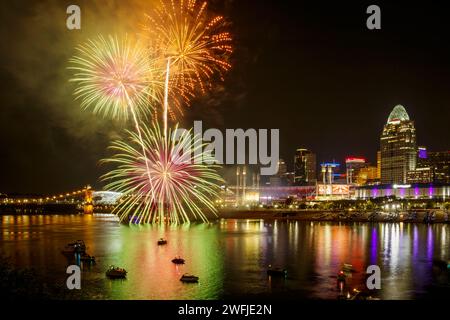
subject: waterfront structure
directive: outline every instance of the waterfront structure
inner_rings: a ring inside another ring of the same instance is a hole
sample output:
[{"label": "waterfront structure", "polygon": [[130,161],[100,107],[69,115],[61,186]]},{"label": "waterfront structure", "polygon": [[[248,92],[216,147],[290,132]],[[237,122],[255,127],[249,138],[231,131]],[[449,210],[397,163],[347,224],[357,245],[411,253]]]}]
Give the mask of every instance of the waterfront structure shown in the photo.
[{"label": "waterfront structure", "polygon": [[409,171],[408,170],[407,181],[409,184],[422,183],[429,183],[433,182],[433,177],[432,168],[428,166],[423,166],[425,167],[417,167],[415,170]]},{"label": "waterfront structure", "polygon": [[236,200],[236,205],[241,205],[243,201],[243,199],[245,199],[246,190],[247,176],[247,169],[244,165],[242,168],[238,166],[236,169],[236,186],[235,190]]},{"label": "waterfront structure", "polygon": [[278,166],[278,171],[277,175],[281,177],[284,177],[287,172],[287,166],[284,160],[283,159],[279,159],[277,166]]},{"label": "waterfront structure", "polygon": [[105,191],[93,191],[91,197],[92,203],[96,205],[116,205],[119,201],[120,199],[123,195],[124,194],[119,192]]},{"label": "waterfront structure", "polygon": [[334,183],[334,178],[336,174],[335,173],[336,169],[340,167],[340,163],[331,162],[329,163],[323,163],[321,164],[321,168],[322,184],[330,184],[330,185]]},{"label": "waterfront structure", "polygon": [[365,166],[359,170],[355,178],[357,178],[355,180],[357,185],[375,184],[378,180],[378,173],[377,175],[378,169],[374,166],[367,165]]},{"label": "waterfront structure", "polygon": [[356,183],[356,178],[359,174],[359,172],[362,168],[366,167],[366,159],[362,158],[354,157],[347,157],[345,161],[346,167],[346,178],[347,184],[352,184]]},{"label": "waterfront structure", "polygon": [[294,184],[295,176],[295,172],[286,172],[285,177],[287,186],[293,186]]},{"label": "waterfront structure", "polygon": [[390,197],[388,198],[409,199],[428,199],[441,200],[445,201],[449,199],[450,195],[450,184],[395,184],[393,185],[365,186],[356,188],[355,193],[356,199],[363,200]]},{"label": "waterfront structure", "polygon": [[428,152],[427,148],[423,146],[419,146],[418,148],[417,157],[417,166],[419,167],[423,165],[425,163],[421,162],[425,160],[428,158]]},{"label": "waterfront structure", "polygon": [[298,149],[295,156],[294,163],[294,185],[299,186],[312,185],[316,183],[317,179],[316,172],[316,155],[307,149]]},{"label": "waterfront structure", "polygon": [[416,155],[417,151],[416,138],[416,132],[414,124],[403,106],[397,105],[390,114],[387,122],[383,129],[380,141],[381,153],[381,184],[405,184],[407,181],[407,175],[408,171],[416,170]]},{"label": "waterfront structure", "polygon": [[381,181],[381,151],[377,151],[377,180]]},{"label": "waterfront structure", "polygon": [[235,186],[230,186],[226,188],[226,195],[228,200],[230,194],[234,194],[234,206],[244,206],[251,202],[258,202],[258,192],[260,185],[260,173],[251,172],[247,166],[236,166],[236,182]]},{"label": "waterfront structure", "polygon": [[273,176],[272,175],[269,179],[270,186],[285,186],[288,184],[287,177],[287,166],[284,160],[280,158],[277,164],[277,174]]},{"label": "waterfront structure", "polygon": [[428,183],[432,182],[437,183],[450,183],[450,151],[432,152],[428,152],[425,148],[421,147],[418,153],[417,166],[415,169],[408,172],[407,183]]},{"label": "waterfront structure", "polygon": [[284,200],[290,198],[294,198],[297,200],[310,200],[315,199],[316,195],[316,186],[314,185],[312,186],[295,186],[273,187],[261,187],[259,190],[259,196],[261,204],[270,204],[275,201]]},{"label": "waterfront structure", "polygon": [[346,181],[338,178],[342,176],[336,172],[340,166],[340,163],[330,162],[328,163],[321,163],[321,174],[322,176],[321,183],[317,183],[316,188],[316,200],[333,200],[346,199],[350,197],[350,184],[346,183]]},{"label": "waterfront structure", "polygon": [[351,192],[350,185],[346,184],[317,184],[316,191],[316,195],[315,200],[322,201],[336,200],[349,199],[351,194],[349,193]]},{"label": "waterfront structure", "polygon": [[433,181],[437,183],[443,183],[450,184],[450,151],[442,151],[440,152],[428,152],[428,157],[427,157],[429,164],[432,169],[433,173]]}]

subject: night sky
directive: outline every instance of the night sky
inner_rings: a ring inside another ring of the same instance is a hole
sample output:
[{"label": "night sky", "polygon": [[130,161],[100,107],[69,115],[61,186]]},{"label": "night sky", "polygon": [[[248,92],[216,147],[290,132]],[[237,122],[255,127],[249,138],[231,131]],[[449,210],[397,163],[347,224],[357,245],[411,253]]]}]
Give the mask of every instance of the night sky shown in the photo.
[{"label": "night sky", "polygon": [[[204,127],[231,128],[279,128],[281,132],[281,154],[292,170],[295,148],[306,147],[317,153],[319,161],[335,160],[341,163],[347,155],[364,156],[374,163],[382,128],[395,104],[403,104],[416,124],[418,143],[436,151],[449,150],[450,118],[450,27],[447,8],[428,2],[417,4],[399,1],[382,2],[340,1],[216,0],[211,2],[211,8],[225,15],[232,23],[235,51],[232,58],[233,68],[223,84],[219,84],[211,94],[193,102],[182,124],[187,127],[194,120],[204,120]],[[125,1],[103,0],[69,1],[47,0],[35,2],[21,0],[4,2],[0,14],[2,26],[0,34],[2,40],[0,82],[1,101],[0,110],[0,192],[12,192],[48,194],[75,190],[88,183],[101,188],[98,178],[106,169],[97,162],[108,155],[107,147],[111,139],[122,135],[125,125],[101,118],[82,110],[72,96],[73,86],[67,82],[71,74],[66,68],[75,46],[98,34],[134,33],[139,31],[139,22],[145,11],[152,8],[154,1],[143,0]],[[82,11],[82,31],[70,31],[65,28],[66,9],[69,4],[78,4]],[[382,14],[382,29],[373,31],[366,29],[366,7],[371,4],[380,5]]]}]

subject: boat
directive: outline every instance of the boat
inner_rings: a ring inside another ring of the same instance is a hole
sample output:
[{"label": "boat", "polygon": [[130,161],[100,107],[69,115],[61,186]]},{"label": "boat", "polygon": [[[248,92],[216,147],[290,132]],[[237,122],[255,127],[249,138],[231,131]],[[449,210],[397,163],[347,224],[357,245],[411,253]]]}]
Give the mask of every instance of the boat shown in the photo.
[{"label": "boat", "polygon": [[272,268],[270,265],[268,271],[267,269],[267,274],[268,276],[279,277],[286,277],[287,275],[287,270],[285,269],[280,268],[276,267],[277,268]]},{"label": "boat", "polygon": [[106,271],[106,274],[109,278],[114,279],[126,278],[127,272],[125,269],[113,266],[109,266],[111,267]]},{"label": "boat", "polygon": [[180,257],[174,257],[176,258],[172,259],[172,263],[179,265],[181,264],[185,264],[185,260]]},{"label": "boat", "polygon": [[180,278],[180,281],[187,283],[198,283],[199,277],[193,275],[185,274]]},{"label": "boat", "polygon": [[65,255],[73,255],[75,253],[75,249],[71,246],[65,246],[63,250],[61,250],[61,253]]},{"label": "boat", "polygon": [[355,289],[353,289],[353,292],[348,292],[346,299],[349,300],[381,300],[378,298],[374,297],[370,295],[370,292],[366,291],[362,291]]},{"label": "boat", "polygon": [[157,243],[157,244],[161,246],[162,245],[166,245],[167,244],[167,240],[166,240],[162,238],[160,238]]},{"label": "boat", "polygon": [[95,257],[93,256],[89,256],[91,255],[85,253],[81,255],[80,259],[82,262],[89,263],[95,263],[96,261],[95,262]]},{"label": "boat", "polygon": [[354,269],[352,264],[343,264],[342,270],[347,273],[350,273],[355,272],[355,269]]},{"label": "boat", "polygon": [[77,240],[76,242],[70,243],[66,245],[62,251],[63,254],[70,254],[81,253],[85,253],[86,249],[86,246],[83,240]]},{"label": "boat", "polygon": [[338,285],[340,283],[345,283],[347,277],[344,271],[342,270],[338,273],[337,278]]},{"label": "boat", "polygon": [[72,246],[75,250],[75,252],[80,253],[84,253],[86,250],[86,246],[83,240],[77,240],[76,242],[68,244],[68,246]]}]

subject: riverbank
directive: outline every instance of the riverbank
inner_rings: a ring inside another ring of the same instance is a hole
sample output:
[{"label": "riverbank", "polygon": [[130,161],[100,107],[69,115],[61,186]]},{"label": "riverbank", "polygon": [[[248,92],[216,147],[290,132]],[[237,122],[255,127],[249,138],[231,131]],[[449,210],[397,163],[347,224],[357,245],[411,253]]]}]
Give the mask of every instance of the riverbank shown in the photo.
[{"label": "riverbank", "polygon": [[417,223],[450,223],[450,214],[440,210],[430,210],[403,212],[388,213],[369,211],[365,212],[357,211],[340,211],[298,210],[294,211],[290,210],[221,210],[218,214],[219,218],[228,219],[253,219],[276,220],[320,221],[335,222],[394,222]]},{"label": "riverbank", "polygon": [[[295,210],[241,209],[228,209],[226,210],[219,210],[217,217],[211,213],[207,214],[207,218],[211,221],[219,219],[240,219],[244,220],[251,219],[274,220],[314,221],[335,222],[394,222],[417,223],[450,223],[450,213],[442,210],[427,210],[389,213],[369,211],[365,212],[359,211],[337,210]],[[76,215],[82,213],[78,211],[53,213],[55,212],[17,212],[13,213],[0,211],[0,216],[39,216],[46,215],[50,216],[57,215]],[[110,212],[94,212],[94,214],[110,214]]]}]

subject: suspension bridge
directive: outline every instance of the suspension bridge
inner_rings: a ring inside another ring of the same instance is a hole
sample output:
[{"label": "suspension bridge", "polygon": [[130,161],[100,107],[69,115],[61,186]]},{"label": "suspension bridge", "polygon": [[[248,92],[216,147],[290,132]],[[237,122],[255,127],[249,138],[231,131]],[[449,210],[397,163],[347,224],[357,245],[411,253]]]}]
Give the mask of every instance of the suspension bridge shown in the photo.
[{"label": "suspension bridge", "polygon": [[106,191],[95,191],[90,186],[86,186],[80,189],[58,194],[43,196],[30,195],[26,196],[22,195],[14,195],[0,194],[0,214],[34,214],[57,213],[73,213],[82,212],[87,214],[95,212],[110,212],[117,203],[122,195],[121,193]]}]

